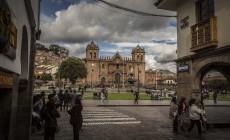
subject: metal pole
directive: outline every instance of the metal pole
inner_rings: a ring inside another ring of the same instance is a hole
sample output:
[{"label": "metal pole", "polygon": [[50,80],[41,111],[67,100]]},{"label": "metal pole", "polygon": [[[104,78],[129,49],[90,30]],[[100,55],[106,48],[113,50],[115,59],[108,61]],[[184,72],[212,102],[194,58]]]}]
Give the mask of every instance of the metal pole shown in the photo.
[{"label": "metal pole", "polygon": [[139,91],[139,66],[138,68],[138,93]]},{"label": "metal pole", "polygon": [[156,71],[155,81],[156,87],[156,91],[157,89],[157,69]]},{"label": "metal pole", "polygon": [[124,58],[123,60],[123,88],[124,86]]},{"label": "metal pole", "polygon": [[162,96],[162,86],[163,82],[162,75],[162,69],[161,72],[161,98]]}]

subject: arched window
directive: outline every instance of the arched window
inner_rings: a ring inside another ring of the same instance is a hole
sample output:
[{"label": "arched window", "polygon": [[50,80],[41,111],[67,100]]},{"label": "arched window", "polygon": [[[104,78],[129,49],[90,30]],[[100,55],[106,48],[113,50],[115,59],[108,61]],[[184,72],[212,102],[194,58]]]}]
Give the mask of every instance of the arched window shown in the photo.
[{"label": "arched window", "polygon": [[143,60],[143,56],[141,54],[141,62]]},{"label": "arched window", "polygon": [[90,58],[92,58],[92,52],[90,52]]},{"label": "arched window", "polygon": [[96,58],[96,52],[94,52],[94,58]]},{"label": "arched window", "polygon": [[116,69],[119,69],[119,64],[116,64]]},{"label": "arched window", "polygon": [[137,55],[137,60],[139,60],[139,55]]}]

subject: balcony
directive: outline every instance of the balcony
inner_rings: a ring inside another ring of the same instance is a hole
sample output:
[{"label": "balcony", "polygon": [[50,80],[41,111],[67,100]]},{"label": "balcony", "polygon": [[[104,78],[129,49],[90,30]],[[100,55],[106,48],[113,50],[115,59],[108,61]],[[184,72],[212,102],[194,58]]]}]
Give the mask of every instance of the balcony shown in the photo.
[{"label": "balcony", "polygon": [[217,21],[216,17],[211,17],[195,25],[191,26],[191,27],[192,45],[190,49],[191,52],[195,52],[200,50],[213,48],[218,46],[217,35]]}]

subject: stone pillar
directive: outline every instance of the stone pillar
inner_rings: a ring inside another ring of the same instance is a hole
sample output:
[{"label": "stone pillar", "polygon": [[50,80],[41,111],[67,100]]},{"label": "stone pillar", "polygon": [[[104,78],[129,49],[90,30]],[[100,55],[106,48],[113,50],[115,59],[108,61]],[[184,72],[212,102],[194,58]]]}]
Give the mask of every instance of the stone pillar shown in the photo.
[{"label": "stone pillar", "polygon": [[31,30],[31,39],[30,54],[29,61],[30,59],[29,68],[29,76],[28,80],[26,79],[20,79],[19,82],[18,101],[17,113],[16,128],[16,134],[14,139],[17,140],[30,140],[31,138],[31,132],[32,108],[32,100],[33,90],[34,72],[34,65],[36,49],[35,48],[35,44],[36,40],[35,35],[35,30],[33,27]]},{"label": "stone pillar", "polygon": [[16,131],[15,140],[18,139],[29,140],[30,130],[30,126],[31,108],[31,99],[28,90],[28,80],[24,79],[20,79],[19,82],[18,98],[17,105],[17,110],[16,127]]}]

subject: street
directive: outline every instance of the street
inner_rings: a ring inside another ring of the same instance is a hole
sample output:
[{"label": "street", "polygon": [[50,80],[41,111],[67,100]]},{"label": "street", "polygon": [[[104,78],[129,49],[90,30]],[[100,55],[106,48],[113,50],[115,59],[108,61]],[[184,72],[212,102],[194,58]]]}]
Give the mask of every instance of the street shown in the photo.
[{"label": "street", "polygon": [[[174,135],[172,132],[172,128],[171,121],[168,117],[168,106],[132,106],[124,107],[126,106],[110,107],[103,106],[105,107],[88,106],[83,108],[83,116],[84,120],[83,125],[83,132],[80,132],[80,139],[83,140],[141,140],[139,139],[148,140],[167,140],[171,139],[180,140],[188,139],[185,135],[185,132],[183,132],[179,135]],[[69,117],[66,112],[62,111],[61,113],[61,117],[58,121],[58,123],[61,128],[61,132],[57,133],[56,136],[56,140],[73,140],[73,134],[71,125],[69,123]],[[204,136],[208,140],[230,140],[229,132],[230,134],[230,129],[226,128],[209,128]],[[39,132],[32,134],[32,140],[39,140],[43,139],[43,135]],[[189,139],[192,140],[200,139],[199,138],[196,127],[195,126],[192,135]],[[224,114],[229,116],[229,112],[227,108],[220,107],[217,109],[219,115],[221,111],[226,113]],[[207,110],[212,117],[213,115],[214,107],[208,107]],[[213,116],[218,116],[217,114]]]}]

